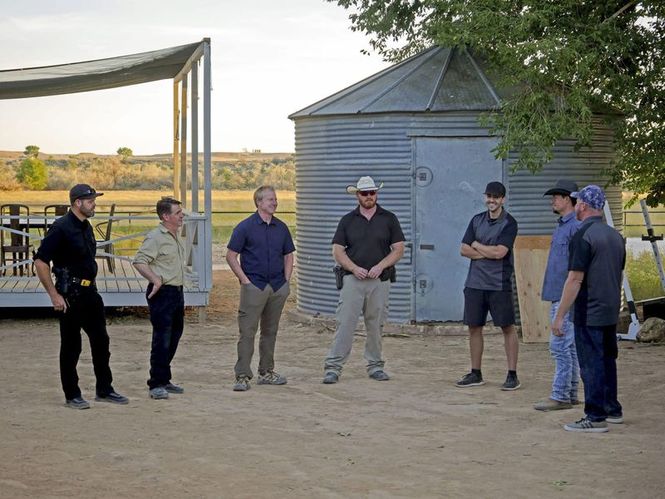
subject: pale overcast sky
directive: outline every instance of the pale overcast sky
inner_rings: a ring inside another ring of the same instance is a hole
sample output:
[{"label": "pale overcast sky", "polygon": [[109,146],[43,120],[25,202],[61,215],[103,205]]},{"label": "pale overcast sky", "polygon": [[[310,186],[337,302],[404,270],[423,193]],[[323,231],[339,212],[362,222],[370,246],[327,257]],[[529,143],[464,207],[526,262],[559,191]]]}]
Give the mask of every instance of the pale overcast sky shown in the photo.
[{"label": "pale overcast sky", "polygon": [[[348,12],[336,5],[319,0],[0,0],[0,69],[25,68],[104,58],[159,49],[199,41],[205,37],[211,38],[212,56],[212,151],[234,151],[260,149],[265,152],[290,152],[294,150],[293,124],[286,116],[388,66],[377,55],[363,56],[359,51],[370,47],[364,35],[351,32]],[[109,90],[30,99],[0,100],[0,150],[23,150],[28,143],[38,145],[45,153],[67,153],[90,152],[111,155],[121,146],[128,146],[137,154],[168,153],[172,147],[172,79]]]}]

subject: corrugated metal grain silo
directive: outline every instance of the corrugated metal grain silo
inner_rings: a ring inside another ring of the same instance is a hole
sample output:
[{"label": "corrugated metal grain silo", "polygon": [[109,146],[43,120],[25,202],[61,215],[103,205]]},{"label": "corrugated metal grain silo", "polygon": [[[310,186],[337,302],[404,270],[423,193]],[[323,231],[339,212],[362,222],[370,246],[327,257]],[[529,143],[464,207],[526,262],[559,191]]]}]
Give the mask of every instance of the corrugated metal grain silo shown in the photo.
[{"label": "corrugated metal grain silo", "polygon": [[[338,298],[332,271],[331,241],[339,219],[357,205],[355,198],[345,192],[346,185],[355,183],[360,176],[369,175],[386,186],[379,192],[379,204],[398,215],[407,241],[405,256],[397,266],[397,281],[391,288],[389,321],[398,323],[461,320],[463,308],[463,286],[469,262],[459,255],[461,238],[472,215],[485,210],[483,195],[485,184],[492,180],[502,180],[508,189],[506,208],[518,221],[521,236],[551,234],[555,221],[544,193],[560,177],[574,178],[580,185],[606,182],[600,171],[613,159],[612,133],[598,120],[592,148],[575,151],[571,142],[557,144],[554,160],[537,176],[526,172],[510,173],[511,158],[505,161],[495,159],[492,150],[499,140],[477,122],[480,114],[497,107],[501,97],[475,58],[465,50],[433,47],[291,115],[295,123],[296,151],[297,301],[300,312],[313,315],[334,315]],[[620,221],[621,203],[619,188],[609,188],[608,197],[616,220]]]}]

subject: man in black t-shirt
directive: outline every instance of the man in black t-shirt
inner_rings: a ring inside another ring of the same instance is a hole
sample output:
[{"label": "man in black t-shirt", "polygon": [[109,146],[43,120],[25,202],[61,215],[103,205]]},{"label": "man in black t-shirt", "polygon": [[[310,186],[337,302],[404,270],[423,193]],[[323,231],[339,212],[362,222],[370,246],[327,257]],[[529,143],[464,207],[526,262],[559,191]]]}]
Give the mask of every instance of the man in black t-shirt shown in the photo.
[{"label": "man in black t-shirt", "polygon": [[485,190],[485,203],[488,209],[472,218],[463,237],[460,251],[462,256],[470,259],[470,265],[464,289],[464,324],[468,325],[471,363],[471,371],[456,382],[457,387],[463,388],[484,385],[481,368],[484,344],[482,332],[488,312],[491,314],[494,325],[502,328],[508,371],[506,380],[500,389],[507,391],[517,390],[521,386],[517,376],[517,365],[519,344],[514,325],[515,321],[512,290],[513,260],[512,250],[518,229],[517,222],[504,208],[506,189],[501,182],[494,181],[488,183]]},{"label": "man in black t-shirt", "polygon": [[[96,400],[119,404],[128,404],[127,398],[115,392],[112,386],[112,375],[109,365],[109,339],[106,328],[103,301],[96,288],[97,264],[95,260],[96,244],[89,218],[94,216],[97,196],[104,195],[86,184],[77,184],[70,191],[71,208],[67,214],[55,221],[43,240],[35,256],[35,267],[38,276],[59,315],[61,343],[60,352],[60,369],[62,385],[66,400],[66,406],[75,409],[87,409],[91,406],[81,395],[76,368],[81,351],[81,327],[89,337],[96,382]],[[51,277],[50,262],[57,280],[55,285]]]},{"label": "man in black t-shirt", "polygon": [[387,308],[391,280],[394,280],[394,266],[404,254],[404,237],[397,217],[377,204],[377,195],[383,184],[376,185],[371,176],[360,177],[356,185],[347,186],[347,192],[355,194],[359,206],[341,218],[333,239],[333,257],[345,271],[336,315],[337,327],[333,343],[325,361],[323,384],[332,384],[338,381],[343,367],[351,352],[354,332],[359,318],[362,312],[366,328],[365,356],[369,378],[379,381],[390,380],[389,376],[383,369],[385,363],[381,354],[381,332]]},{"label": "man in black t-shirt", "polygon": [[573,423],[565,424],[564,430],[579,432],[608,432],[608,422],[618,424],[623,422],[622,408],[617,399],[617,381],[616,360],[618,353],[616,331],[621,302],[622,273],[625,263],[625,244],[621,235],[613,228],[604,223],[602,219],[605,196],[601,188],[595,185],[589,185],[580,191],[571,193],[571,197],[576,198],[575,212],[577,217],[582,223],[570,243],[568,274],[563,290],[559,308],[551,326],[554,335],[562,334],[563,318],[574,303],[574,315],[573,319],[576,345],[585,395],[585,417]]}]

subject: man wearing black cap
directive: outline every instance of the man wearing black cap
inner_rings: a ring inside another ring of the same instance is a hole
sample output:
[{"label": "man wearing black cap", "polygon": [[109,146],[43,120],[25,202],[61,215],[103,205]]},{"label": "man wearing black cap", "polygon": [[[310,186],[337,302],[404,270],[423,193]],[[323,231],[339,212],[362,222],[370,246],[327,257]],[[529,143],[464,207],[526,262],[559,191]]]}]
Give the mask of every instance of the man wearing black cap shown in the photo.
[{"label": "man wearing black cap", "polygon": [[484,381],[481,372],[481,364],[484,345],[482,331],[486,322],[487,312],[491,314],[494,325],[501,327],[504,335],[504,345],[507,358],[508,372],[506,380],[500,389],[509,391],[518,389],[520,385],[516,371],[518,352],[518,340],[514,325],[515,320],[513,304],[512,285],[513,263],[512,249],[518,230],[517,222],[503,207],[506,191],[503,183],[494,181],[487,184],[485,191],[485,204],[489,210],[475,215],[471,220],[461,243],[461,255],[470,259],[470,265],[464,290],[465,301],[464,308],[464,323],[468,326],[470,338],[471,371],[455,383],[462,388],[483,385]]},{"label": "man wearing black cap", "polygon": [[[106,329],[103,301],[95,285],[97,266],[95,259],[96,243],[91,225],[87,219],[95,215],[96,197],[103,195],[87,184],[77,184],[69,191],[71,207],[66,215],[55,221],[43,240],[35,256],[35,266],[39,279],[51,299],[54,309],[59,312],[61,342],[60,355],[61,380],[66,400],[66,406],[75,409],[86,409],[91,406],[81,395],[76,368],[81,351],[81,327],[89,337],[96,382],[96,400],[119,404],[128,404],[127,398],[115,392],[112,386],[112,375],[109,365],[109,339]],[[55,285],[50,274],[50,262],[53,262],[53,272],[56,277]]]},{"label": "man wearing black cap", "polygon": [[[562,179],[557,181],[554,187],[545,192],[545,196],[551,196],[552,211],[560,216],[553,234],[541,294],[542,300],[550,302],[550,321],[554,318],[558,310],[565,281],[568,275],[569,244],[580,224],[575,215],[575,200],[570,194],[578,190],[577,184],[570,180]],[[555,362],[555,370],[550,397],[535,404],[534,409],[542,411],[569,409],[578,402],[579,370],[572,319],[569,313],[564,316],[563,325],[559,334],[551,333],[549,342],[550,352]]]}]

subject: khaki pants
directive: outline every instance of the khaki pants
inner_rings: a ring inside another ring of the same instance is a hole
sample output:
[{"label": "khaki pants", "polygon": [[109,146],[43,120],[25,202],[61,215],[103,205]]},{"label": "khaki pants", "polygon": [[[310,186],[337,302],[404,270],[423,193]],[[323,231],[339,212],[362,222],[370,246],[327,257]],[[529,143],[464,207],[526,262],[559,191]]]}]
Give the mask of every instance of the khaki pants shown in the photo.
[{"label": "khaki pants", "polygon": [[360,280],[350,274],[344,277],[344,284],[341,291],[336,315],[337,325],[335,336],[331,347],[325,361],[325,373],[333,372],[339,375],[351,352],[354,332],[359,318],[362,312],[366,329],[366,337],[364,357],[367,361],[367,371],[369,375],[382,370],[385,363],[382,359],[382,326],[387,314],[387,309],[390,286],[390,281],[381,281],[377,279],[366,279]]},{"label": "khaki pants", "polygon": [[238,314],[238,323],[240,336],[237,344],[238,358],[235,368],[235,376],[246,376],[251,379],[253,375],[250,365],[254,351],[254,340],[260,321],[261,333],[260,331],[259,350],[260,358],[258,372],[262,375],[274,369],[274,352],[277,332],[282,311],[290,291],[289,283],[287,282],[278,290],[274,292],[269,284],[262,290],[251,284],[241,285],[240,300]]}]

